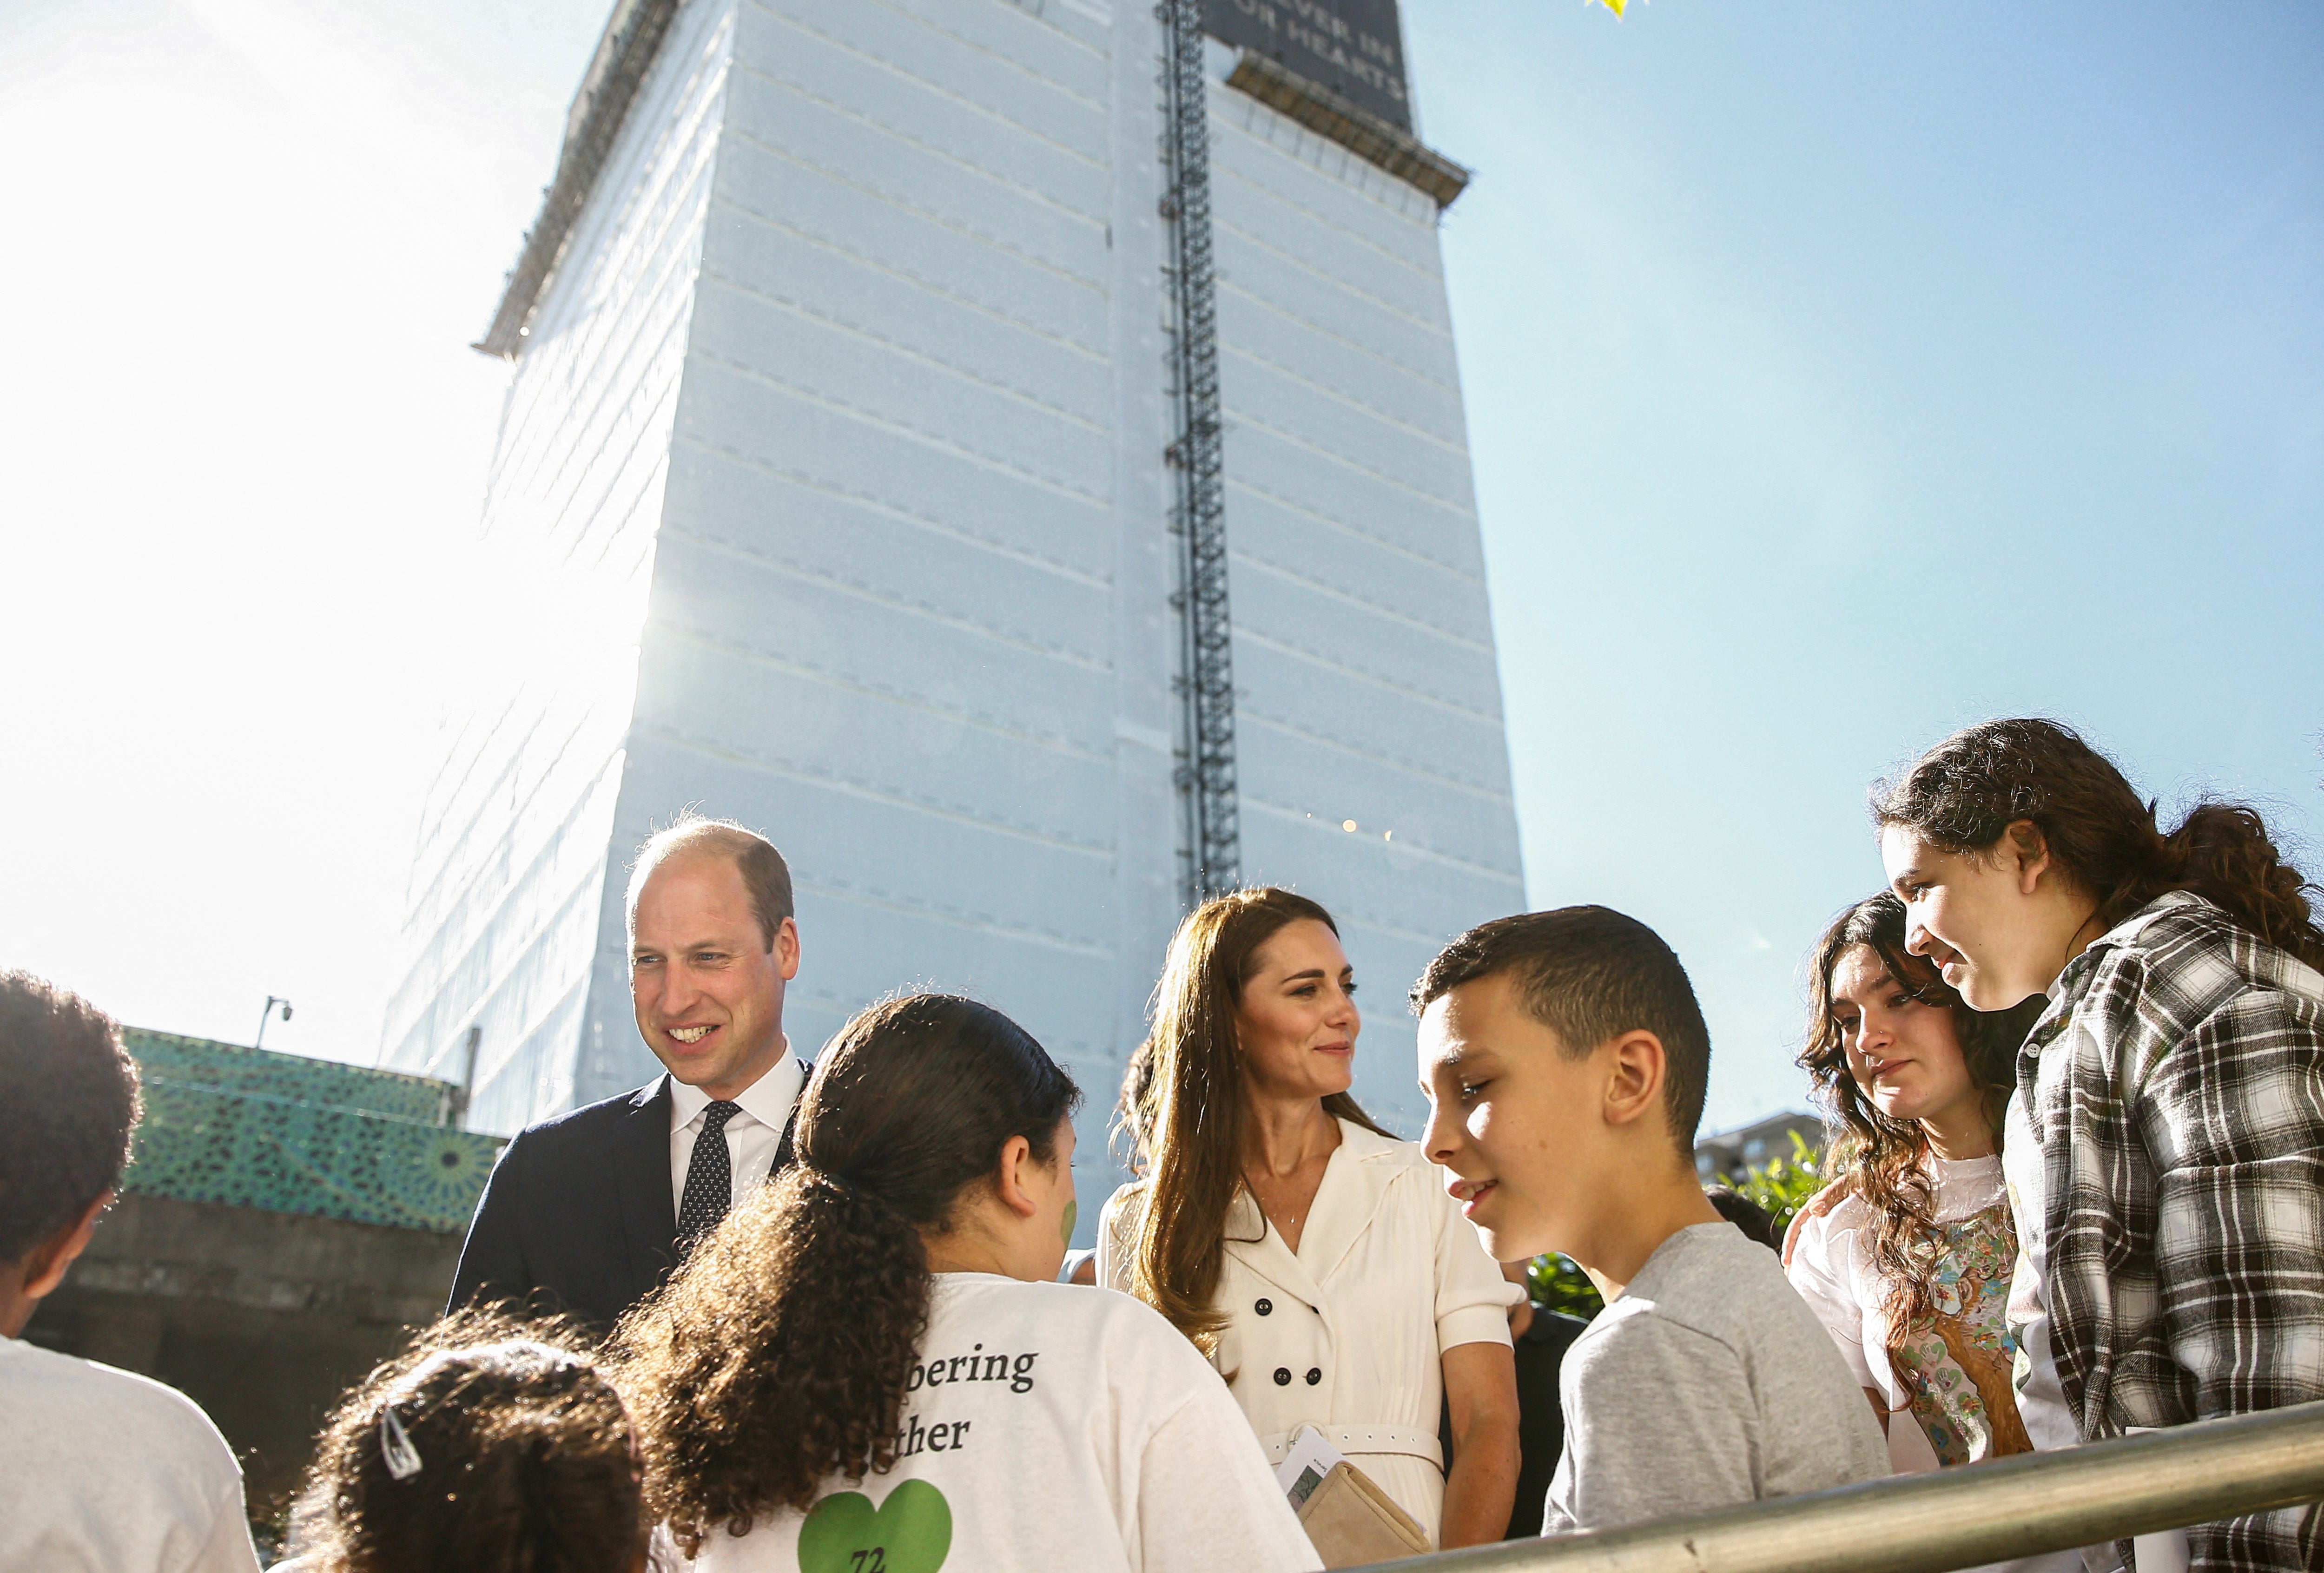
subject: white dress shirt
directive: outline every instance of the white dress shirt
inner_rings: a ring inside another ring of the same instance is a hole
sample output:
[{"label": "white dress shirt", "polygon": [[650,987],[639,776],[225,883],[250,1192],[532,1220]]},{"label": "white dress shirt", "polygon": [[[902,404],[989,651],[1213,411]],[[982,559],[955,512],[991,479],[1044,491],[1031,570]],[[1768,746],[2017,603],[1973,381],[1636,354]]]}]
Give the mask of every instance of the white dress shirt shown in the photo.
[{"label": "white dress shirt", "polygon": [[[734,1099],[740,1110],[727,1120],[723,1135],[728,1146],[731,1174],[730,1205],[738,1204],[766,1181],[794,1106],[803,1090],[805,1076],[785,1037],[782,1059]],[[670,1078],[672,1121],[670,1164],[673,1212],[682,1210],[685,1186],[696,1142],[701,1132],[711,1094]]]}]

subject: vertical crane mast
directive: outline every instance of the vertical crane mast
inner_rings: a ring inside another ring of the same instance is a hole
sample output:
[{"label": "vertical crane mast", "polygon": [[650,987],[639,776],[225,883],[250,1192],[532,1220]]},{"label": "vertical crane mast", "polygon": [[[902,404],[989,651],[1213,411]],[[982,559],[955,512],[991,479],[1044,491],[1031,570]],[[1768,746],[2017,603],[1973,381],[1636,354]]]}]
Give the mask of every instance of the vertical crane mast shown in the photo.
[{"label": "vertical crane mast", "polygon": [[1176,528],[1183,545],[1181,584],[1176,602],[1182,617],[1186,759],[1177,778],[1187,805],[1189,854],[1186,887],[1189,906],[1240,884],[1232,667],[1210,192],[1203,0],[1160,0],[1166,47],[1167,144],[1170,182],[1161,207],[1171,226],[1179,436],[1168,454],[1181,481]]}]

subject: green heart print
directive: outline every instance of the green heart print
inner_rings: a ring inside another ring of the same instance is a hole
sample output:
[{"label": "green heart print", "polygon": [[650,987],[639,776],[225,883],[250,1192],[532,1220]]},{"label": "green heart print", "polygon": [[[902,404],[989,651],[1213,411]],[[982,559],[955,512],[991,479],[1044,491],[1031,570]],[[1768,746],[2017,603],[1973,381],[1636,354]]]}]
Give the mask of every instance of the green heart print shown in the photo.
[{"label": "green heart print", "polygon": [[952,1536],[952,1515],[946,1500],[935,1485],[911,1478],[899,1484],[875,1511],[866,1495],[856,1492],[837,1493],[818,1501],[800,1528],[798,1542],[799,1573],[938,1573],[948,1555]]}]

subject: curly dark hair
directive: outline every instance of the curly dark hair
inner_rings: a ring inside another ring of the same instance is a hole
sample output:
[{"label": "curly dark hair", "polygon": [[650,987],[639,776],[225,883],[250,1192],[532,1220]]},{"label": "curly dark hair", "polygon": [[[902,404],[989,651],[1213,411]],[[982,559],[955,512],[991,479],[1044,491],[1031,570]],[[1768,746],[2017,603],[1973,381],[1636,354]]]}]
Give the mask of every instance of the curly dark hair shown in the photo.
[{"label": "curly dark hair", "polygon": [[1038,1162],[1055,1162],[1057,1130],[1079,1102],[1076,1086],[1028,1034],[1000,1012],[965,998],[924,993],[893,999],[859,1013],[824,1051],[801,1100],[795,1136],[798,1162],[700,1240],[673,1280],[622,1320],[612,1342],[646,1449],[648,1504],[689,1557],[718,1525],[742,1535],[764,1513],[808,1509],[831,1475],[855,1480],[894,1467],[907,1381],[926,1329],[931,1284],[924,1238],[947,1230],[963,1191],[991,1173],[1010,1137],[1024,1136]]},{"label": "curly dark hair", "polygon": [[2280,854],[2257,812],[2245,805],[2209,801],[2197,804],[2167,836],[2157,826],[2154,800],[2142,800],[2117,766],[2069,727],[2052,720],[2032,718],[1989,721],[1957,732],[1923,754],[1900,780],[1876,787],[1871,809],[1877,825],[1908,828],[1936,847],[1951,852],[1988,853],[2019,822],[2031,822],[2070,878],[2097,904],[2097,932],[2104,933],[2166,891],[2185,888],[2209,900],[2262,939],[2324,970],[2324,938],[2308,897],[2313,887]]},{"label": "curly dark hair", "polygon": [[[645,1558],[649,1532],[630,1421],[614,1387],[598,1366],[585,1331],[569,1322],[525,1320],[500,1311],[466,1310],[420,1330],[404,1354],[379,1367],[348,1394],[325,1424],[305,1488],[292,1513],[292,1544],[331,1573],[401,1573],[420,1568],[473,1573],[637,1573]],[[399,1479],[389,1466],[390,1407],[420,1467]]]},{"label": "curly dark hair", "polygon": [[112,1019],[83,999],[25,971],[0,973],[0,1262],[16,1262],[73,1223],[100,1197],[117,1189],[130,1156],[132,1135],[142,1114],[139,1073]]},{"label": "curly dark hair", "polygon": [[1868,1099],[1850,1070],[1831,994],[1832,977],[1845,952],[1857,945],[1871,949],[1897,987],[1913,999],[1948,1012],[1972,1086],[1983,1093],[1983,1110],[1997,1147],[2017,1050],[2049,1002],[2038,995],[2004,1012],[1981,1013],[1969,1007],[1926,959],[1906,952],[1906,910],[1895,896],[1884,892],[1851,906],[1831,922],[1818,943],[1809,979],[1809,1007],[1805,1044],[1796,1062],[1810,1073],[1814,1098],[1838,1132],[1825,1172],[1834,1182],[1822,1206],[1851,1192],[1864,1199],[1873,1217],[1868,1255],[1889,1292],[1885,1309],[1892,1327],[1901,1330],[1925,1325],[1933,1313],[1932,1270],[1942,1238],[1923,1162],[1929,1140],[1917,1121],[1893,1118]]}]

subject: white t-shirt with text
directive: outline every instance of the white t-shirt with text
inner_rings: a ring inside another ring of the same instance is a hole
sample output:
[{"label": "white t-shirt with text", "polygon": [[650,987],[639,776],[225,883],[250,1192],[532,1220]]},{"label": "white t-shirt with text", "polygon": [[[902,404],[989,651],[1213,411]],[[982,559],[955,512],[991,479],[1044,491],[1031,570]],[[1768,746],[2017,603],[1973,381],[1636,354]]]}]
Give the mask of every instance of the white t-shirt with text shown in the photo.
[{"label": "white t-shirt with text", "polygon": [[832,1478],[811,1511],[763,1514],[742,1538],[714,1528],[692,1566],[701,1573],[1211,1573],[1214,1568],[1288,1573],[1322,1567],[1224,1383],[1185,1337],[1143,1303],[1111,1291],[973,1274],[936,1275],[927,1330],[905,1402],[899,1460],[892,1471],[858,1482]]}]

